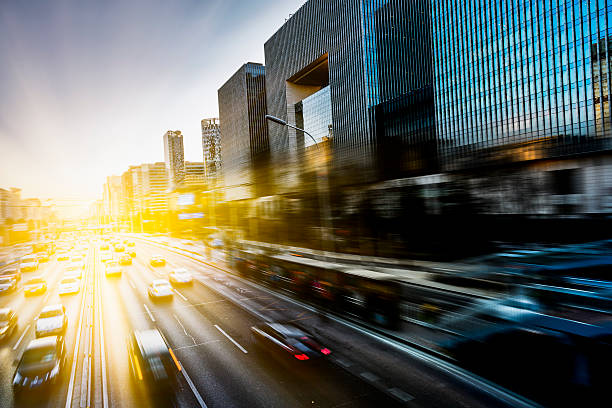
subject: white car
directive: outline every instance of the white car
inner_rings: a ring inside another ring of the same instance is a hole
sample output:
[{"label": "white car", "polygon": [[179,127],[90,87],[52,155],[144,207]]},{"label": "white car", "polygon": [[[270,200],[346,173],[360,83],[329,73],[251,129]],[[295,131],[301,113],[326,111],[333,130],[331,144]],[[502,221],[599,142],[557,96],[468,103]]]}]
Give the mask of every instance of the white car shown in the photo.
[{"label": "white car", "polygon": [[102,262],[106,262],[112,259],[112,254],[108,252],[101,252],[100,259]]},{"label": "white car", "polygon": [[59,335],[65,333],[67,326],[67,318],[64,305],[59,304],[46,306],[41,312],[36,321],[35,331],[36,337]]},{"label": "white car", "polygon": [[169,276],[169,280],[172,285],[189,285],[193,283],[193,278],[191,273],[187,269],[183,268],[178,268],[170,272]]},{"label": "white car", "polygon": [[24,256],[20,259],[20,263],[19,267],[21,272],[35,271],[38,269],[39,261],[38,263],[38,258],[34,255],[29,255]]},{"label": "white car", "polygon": [[148,293],[149,297],[153,300],[171,300],[173,297],[173,290],[171,285],[169,281],[164,279],[157,279],[159,280],[154,280],[148,289]]},{"label": "white car", "polygon": [[122,274],[122,269],[120,265],[119,265],[117,261],[109,261],[108,263],[107,261],[105,268],[105,272],[106,276],[121,276]]},{"label": "white car", "polygon": [[59,288],[59,296],[63,295],[74,294],[78,293],[80,289],[80,282],[79,278],[75,277],[65,277],[60,281]]}]

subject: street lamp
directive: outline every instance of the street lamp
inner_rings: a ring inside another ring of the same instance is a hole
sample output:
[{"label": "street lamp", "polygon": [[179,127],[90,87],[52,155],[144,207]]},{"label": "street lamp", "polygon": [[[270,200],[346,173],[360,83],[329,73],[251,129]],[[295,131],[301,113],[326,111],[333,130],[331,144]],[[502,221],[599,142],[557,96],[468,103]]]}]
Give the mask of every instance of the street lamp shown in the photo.
[{"label": "street lamp", "polygon": [[[319,177],[317,177],[317,191],[319,198],[319,203],[321,207],[320,213],[321,223],[321,238],[323,246],[323,250],[325,253],[325,246],[326,240],[323,228],[324,224],[328,228],[328,232],[332,230],[332,226],[330,225],[331,217],[331,211],[328,196],[326,200],[323,196],[322,187],[321,189]],[[318,152],[320,152],[318,144],[313,136],[305,130],[297,127],[286,122],[285,120],[266,114],[265,119],[283,126],[289,127],[306,134],[311,138],[315,145]],[[326,190],[327,195],[329,195],[329,184],[327,178],[327,171],[324,172],[325,184],[323,190]],[[322,213],[325,212],[325,215]]]},{"label": "street lamp", "polygon": [[318,149],[318,145],[315,139],[310,133],[305,130],[292,125],[281,119],[267,114],[266,116],[265,114],[265,119],[276,123],[284,126],[292,128],[298,131],[300,131],[306,134],[311,138],[317,149]]}]

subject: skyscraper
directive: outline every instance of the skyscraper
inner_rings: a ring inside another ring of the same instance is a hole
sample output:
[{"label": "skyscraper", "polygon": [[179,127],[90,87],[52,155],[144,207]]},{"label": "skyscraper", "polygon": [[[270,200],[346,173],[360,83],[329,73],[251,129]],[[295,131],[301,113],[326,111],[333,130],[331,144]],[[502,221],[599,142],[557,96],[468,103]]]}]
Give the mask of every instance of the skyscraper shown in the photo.
[{"label": "skyscraper", "polygon": [[207,184],[214,186],[221,168],[221,152],[220,129],[219,118],[208,118],[201,121],[203,154],[205,169],[205,173]]},{"label": "skyscraper", "polygon": [[458,0],[432,0],[433,41],[433,65],[435,69],[435,98],[438,136],[445,169],[455,169],[486,164],[482,162],[499,156],[494,149],[515,147],[516,154],[506,155],[505,160],[541,159],[564,156],[604,149],[611,131],[610,96],[610,53],[612,46],[612,8],[609,1],[586,1],[580,2],[547,0],[534,2],[479,1],[466,3]]},{"label": "skyscraper", "polygon": [[268,181],[261,173],[265,168],[269,151],[268,133],[265,119],[266,109],[265,76],[265,69],[263,65],[249,62],[245,64],[218,90],[219,112],[224,181],[227,200],[236,200],[250,198],[264,194]]},{"label": "skyscraper", "polygon": [[164,147],[164,156],[165,164],[171,189],[179,187],[183,184],[185,176],[184,154],[183,137],[180,130],[173,131],[169,130],[163,135]]},{"label": "skyscraper", "polygon": [[205,166],[203,162],[193,162],[185,161],[185,172],[184,187],[202,187],[206,184],[205,171]]}]

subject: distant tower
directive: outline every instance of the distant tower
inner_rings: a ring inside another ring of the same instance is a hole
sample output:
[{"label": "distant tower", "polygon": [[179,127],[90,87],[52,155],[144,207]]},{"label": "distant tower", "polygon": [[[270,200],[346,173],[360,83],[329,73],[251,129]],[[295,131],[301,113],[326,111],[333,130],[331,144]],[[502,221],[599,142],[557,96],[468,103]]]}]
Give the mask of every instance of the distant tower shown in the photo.
[{"label": "distant tower", "polygon": [[218,118],[208,118],[201,121],[202,137],[202,145],[207,185],[216,185],[216,180],[220,171],[221,161],[220,126]]},{"label": "distant tower", "polygon": [[164,156],[165,164],[171,189],[175,189],[183,184],[185,177],[184,150],[183,143],[183,137],[180,130],[172,131],[170,130],[165,133],[163,138],[164,142]]}]

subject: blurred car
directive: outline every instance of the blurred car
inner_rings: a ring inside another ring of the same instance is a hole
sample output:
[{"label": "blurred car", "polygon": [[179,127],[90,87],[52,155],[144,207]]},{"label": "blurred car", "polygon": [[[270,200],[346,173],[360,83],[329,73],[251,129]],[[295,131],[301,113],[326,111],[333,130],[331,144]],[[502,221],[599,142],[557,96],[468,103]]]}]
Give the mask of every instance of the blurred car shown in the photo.
[{"label": "blurred car", "polygon": [[2,294],[6,294],[14,292],[17,288],[17,281],[14,275],[2,275],[4,276],[0,276],[0,295]]},{"label": "blurred car", "polygon": [[39,263],[37,257],[34,255],[27,255],[21,258],[19,268],[21,272],[26,272],[35,271],[38,269]]},{"label": "blurred car", "polygon": [[278,355],[292,357],[298,361],[306,361],[328,356],[332,353],[328,348],[321,345],[302,329],[290,323],[265,323],[251,327],[251,331],[257,343],[261,345],[267,350]]},{"label": "blurred car", "polygon": [[48,262],[49,260],[49,254],[46,252],[41,252],[37,254],[37,261],[38,259],[39,263],[41,262]]},{"label": "blurred car", "polygon": [[60,281],[59,288],[59,296],[78,293],[80,289],[80,282],[79,278],[75,277],[65,277]]},{"label": "blurred car", "polygon": [[13,335],[17,329],[18,325],[18,320],[17,316],[12,309],[8,308],[2,308],[0,311],[0,340],[3,340]]},{"label": "blurred car", "polygon": [[105,250],[109,250],[109,246],[107,242],[106,244],[105,242],[100,245],[100,250],[104,251]]},{"label": "blurred car", "polygon": [[61,304],[56,304],[54,305],[50,305],[43,308],[36,321],[35,330],[35,334],[37,338],[40,337],[58,335],[65,333],[68,323],[67,316],[65,312],[65,307]]},{"label": "blurred car", "polygon": [[129,241],[126,243],[127,247],[134,247],[135,245],[136,244],[132,241]]},{"label": "blurred car", "polygon": [[129,250],[127,250],[126,253],[130,255],[132,258],[136,257],[136,253],[135,250],[131,249]]},{"label": "blurred car", "polygon": [[131,332],[127,340],[131,372],[134,379],[148,389],[164,398],[168,397],[176,383],[176,378],[179,368],[179,364],[173,356],[161,333],[156,329],[151,330],[137,331]]},{"label": "blurred car", "polygon": [[183,285],[189,285],[193,284],[193,278],[191,273],[187,269],[183,268],[177,268],[170,272],[169,276],[169,280],[171,284],[176,286]]},{"label": "blurred car", "polygon": [[105,270],[105,274],[107,277],[114,276],[121,276],[122,274],[122,269],[118,262],[116,261],[109,261],[107,262],[106,263]]},{"label": "blurred car", "polygon": [[112,259],[112,254],[109,252],[102,252],[100,256],[100,259],[102,263],[106,262]]},{"label": "blurred car", "polygon": [[26,348],[18,364],[13,379],[13,390],[17,397],[22,393],[27,391],[34,392],[44,389],[57,382],[63,370],[65,363],[65,345],[63,337],[57,336],[52,336],[32,340]]},{"label": "blurred car", "polygon": [[114,251],[117,252],[124,252],[125,250],[125,246],[121,244],[116,244],[114,247]]},{"label": "blurred car", "polygon": [[34,277],[27,280],[24,284],[23,288],[25,296],[35,295],[39,295],[45,293],[47,289],[47,285],[45,280],[40,277]]},{"label": "blurred car", "polygon": [[153,300],[172,300],[174,293],[169,281],[164,279],[158,279],[153,281],[147,290],[149,297]]},{"label": "blurred car", "polygon": [[59,252],[57,256],[57,260],[60,261],[66,261],[70,259],[70,257],[68,253],[66,252]]},{"label": "blurred car", "polygon": [[84,260],[82,256],[73,256],[71,260],[71,265],[79,266],[82,270],[83,269],[85,268],[85,264]]},{"label": "blurred car", "polygon": [[165,266],[166,262],[165,258],[159,255],[153,255],[150,261],[150,265],[153,266]]},{"label": "blurred car", "polygon": [[122,265],[131,265],[132,263],[132,259],[131,255],[126,253],[127,254],[122,254],[119,258],[119,264]]},{"label": "blurred car", "polygon": [[0,272],[1,274],[0,276],[9,277],[14,277],[16,281],[20,281],[21,279],[21,272],[19,269],[13,268],[8,268]]}]

